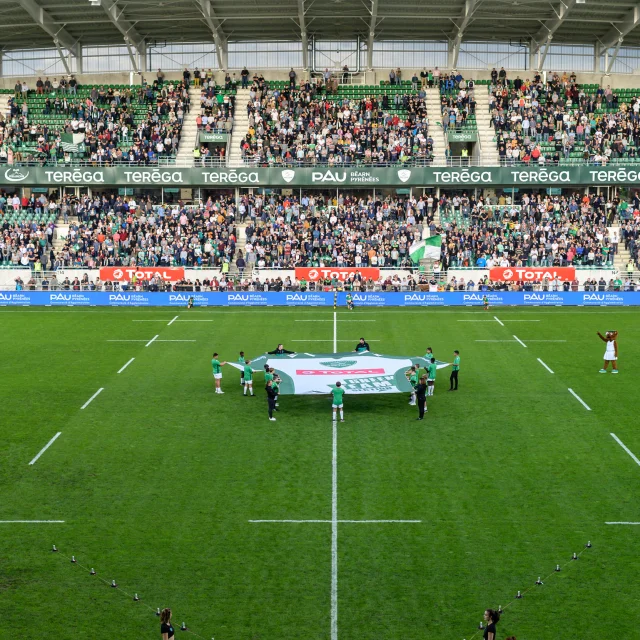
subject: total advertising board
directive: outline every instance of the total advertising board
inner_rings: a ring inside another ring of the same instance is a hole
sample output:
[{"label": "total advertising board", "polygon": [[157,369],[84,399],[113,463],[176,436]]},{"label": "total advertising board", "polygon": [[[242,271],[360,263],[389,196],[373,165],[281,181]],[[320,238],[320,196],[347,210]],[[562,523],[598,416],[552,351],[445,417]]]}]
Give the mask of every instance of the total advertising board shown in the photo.
[{"label": "total advertising board", "polygon": [[[332,307],[334,303],[334,292],[192,292],[154,293],[148,292],[13,291],[2,291],[0,295],[0,306],[103,306],[120,307],[153,306],[186,307],[192,297],[194,306],[232,306],[236,307],[301,306]],[[355,307],[424,307],[451,306],[481,306],[486,295],[492,307],[517,306],[603,306],[608,307],[640,305],[640,292],[368,292],[352,294]],[[340,306],[346,306],[346,293],[340,292],[336,303]]]},{"label": "total advertising board", "polygon": [[562,281],[573,281],[576,276],[576,269],[572,267],[500,267],[498,268],[490,268],[489,277],[492,281],[527,282],[541,282],[545,280],[551,281],[555,280]]},{"label": "total advertising board", "polygon": [[332,280],[335,278],[343,282],[355,274],[359,274],[365,281],[371,279],[377,281],[380,277],[380,269],[371,267],[359,268],[349,268],[301,267],[295,267],[295,278],[298,280],[316,281],[328,279]]}]

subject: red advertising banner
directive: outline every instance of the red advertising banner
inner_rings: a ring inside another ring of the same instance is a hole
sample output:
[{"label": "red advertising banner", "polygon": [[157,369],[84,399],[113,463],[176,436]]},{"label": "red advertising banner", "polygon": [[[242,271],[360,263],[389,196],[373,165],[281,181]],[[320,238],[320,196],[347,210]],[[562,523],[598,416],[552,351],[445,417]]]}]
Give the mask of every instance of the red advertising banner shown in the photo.
[{"label": "red advertising banner", "polygon": [[312,267],[310,268],[296,267],[295,272],[295,276],[297,280],[304,279],[308,281],[314,281],[323,280],[327,278],[331,279],[336,278],[341,281],[345,281],[351,276],[358,273],[366,280],[372,279],[376,281],[380,278],[380,269],[369,267],[360,268],[360,269],[348,267],[344,268],[328,267]]},{"label": "red advertising banner", "polygon": [[501,267],[499,268],[491,268],[489,276],[492,281],[511,281],[534,282],[542,281],[546,278],[550,281],[556,279],[560,281],[570,281],[575,279],[576,272],[574,267]]},{"label": "red advertising banner", "polygon": [[183,279],[185,274],[184,268],[180,267],[152,268],[154,267],[102,267],[100,270],[100,279],[104,281],[108,281],[131,282],[135,277],[137,281],[146,280],[150,280],[154,277],[159,277],[166,281],[174,282]]}]

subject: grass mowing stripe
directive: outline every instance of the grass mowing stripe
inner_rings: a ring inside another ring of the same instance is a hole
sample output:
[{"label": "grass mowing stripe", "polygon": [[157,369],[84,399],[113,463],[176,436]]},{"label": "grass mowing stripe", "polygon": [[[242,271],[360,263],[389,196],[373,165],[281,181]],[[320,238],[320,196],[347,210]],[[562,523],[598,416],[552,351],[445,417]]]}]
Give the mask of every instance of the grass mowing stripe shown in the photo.
[{"label": "grass mowing stripe", "polygon": [[549,368],[540,358],[537,358],[538,362],[548,371],[552,374],[555,372]]},{"label": "grass mowing stripe", "polygon": [[527,345],[517,337],[518,336],[513,335],[513,338],[518,342],[525,348],[527,348]]},{"label": "grass mowing stripe", "polygon": [[57,432],[51,439],[29,463],[29,465],[34,465],[35,463],[41,456],[55,441],[61,434],[61,432]]},{"label": "grass mowing stripe", "polygon": [[119,374],[123,372],[128,366],[130,364],[135,360],[135,357],[133,357],[117,372]]},{"label": "grass mowing stripe", "polygon": [[504,327],[505,326],[504,323],[495,316],[494,315],[494,320],[496,320],[500,325]]},{"label": "grass mowing stripe", "polygon": [[81,410],[85,409],[104,389],[105,388],[99,388],[97,392],[92,395],[89,399],[81,408]]},{"label": "grass mowing stripe", "polygon": [[614,433],[610,433],[610,434],[616,441],[628,454],[636,463],[636,464],[640,466],[640,461],[628,448]]},{"label": "grass mowing stripe", "polygon": [[575,392],[570,388],[567,390],[584,406],[586,410],[591,411],[591,409]]}]

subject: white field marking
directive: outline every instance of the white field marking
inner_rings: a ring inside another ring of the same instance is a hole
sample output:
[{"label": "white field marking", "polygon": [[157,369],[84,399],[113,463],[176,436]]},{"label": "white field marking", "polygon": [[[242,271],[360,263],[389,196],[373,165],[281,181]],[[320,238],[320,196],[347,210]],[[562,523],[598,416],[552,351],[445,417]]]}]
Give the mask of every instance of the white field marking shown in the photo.
[{"label": "white field marking", "polygon": [[505,319],[504,322],[540,322],[540,320],[538,319]]},{"label": "white field marking", "polygon": [[100,388],[81,408],[81,409],[85,409],[104,389],[105,388]]},{"label": "white field marking", "polygon": [[500,320],[495,316],[494,315],[494,320],[496,320],[500,325],[504,327],[504,325],[502,321]]},{"label": "white field marking", "polygon": [[[332,524],[331,547],[331,640],[338,640],[338,513],[337,464],[337,422],[333,422],[332,447]],[[334,334],[334,344],[335,342],[335,332]]]},{"label": "white field marking", "polygon": [[636,463],[636,464],[640,466],[640,461],[626,446],[614,433],[610,433],[610,434],[616,441],[628,454]]},{"label": "white field marking", "polygon": [[[296,319],[295,322],[332,322],[332,320],[328,319]],[[343,319],[345,320],[338,319],[337,322],[376,322],[376,319],[365,319],[361,320],[353,319]]]},{"label": "white field marking", "polygon": [[[422,523],[422,520],[337,520],[338,523],[368,524],[385,523]],[[315,520],[311,519],[309,520],[249,520],[248,523],[328,523],[333,523],[333,520]]]},{"label": "white field marking", "polygon": [[[187,339],[189,340],[181,339],[157,339],[156,341],[157,336],[150,341],[146,346],[152,342],[196,342],[196,339]],[[110,339],[106,342],[147,342],[147,339]]]},{"label": "white field marking", "polygon": [[29,463],[29,465],[33,465],[41,456],[55,441],[61,434],[61,432],[58,432],[51,439],[40,451]]},{"label": "white field marking", "polygon": [[159,336],[159,334],[157,334],[150,340],[149,340],[145,346],[145,347],[149,347]]},{"label": "white field marking", "polygon": [[132,322],[166,322],[166,320],[162,319],[133,319]]},{"label": "white field marking", "polygon": [[181,320],[177,320],[177,322],[214,322],[214,320],[212,319],[185,319]]},{"label": "white field marking", "polygon": [[129,364],[131,364],[135,359],[136,358],[131,358],[117,373],[119,374],[127,368]]},{"label": "white field marking", "polygon": [[58,520],[0,520],[0,524],[11,524],[15,523],[34,524],[48,524],[63,523],[66,521]]},{"label": "white field marking", "polygon": [[337,352],[337,314],[338,313],[334,312],[333,317],[333,349],[334,353]]},{"label": "white field marking", "polygon": [[518,338],[517,336],[513,335],[513,338],[518,342],[525,348],[527,348],[527,345]]},{"label": "white field marking", "polygon": [[[290,342],[333,342],[333,340],[329,339],[303,339],[305,340],[299,339],[301,340],[290,340]],[[352,342],[358,343],[358,339],[340,339],[334,342]],[[382,340],[366,340],[369,342],[379,342]],[[337,350],[334,343],[334,350],[337,351]]]},{"label": "white field marking", "polygon": [[169,326],[173,324],[179,317],[180,316],[175,316],[168,324],[167,326]]},{"label": "white field marking", "polygon": [[516,342],[515,340],[509,339],[478,339],[474,341],[477,342],[484,342],[493,343],[512,342]]},{"label": "white field marking", "polygon": [[487,319],[459,319],[458,322],[493,322],[493,320]]},{"label": "white field marking", "polygon": [[567,390],[584,406],[586,410],[591,411],[591,409],[575,392],[570,388]]},{"label": "white field marking", "polygon": [[548,339],[529,339],[526,341],[530,342],[534,342],[538,343],[538,342],[559,343],[566,343],[567,341],[568,340],[564,340],[558,339],[560,340]]},{"label": "white field marking", "polygon": [[538,362],[546,369],[552,374],[555,372],[549,368],[540,358],[537,358]]},{"label": "white field marking", "polygon": [[610,525],[640,525],[640,522],[605,522],[605,524]]}]

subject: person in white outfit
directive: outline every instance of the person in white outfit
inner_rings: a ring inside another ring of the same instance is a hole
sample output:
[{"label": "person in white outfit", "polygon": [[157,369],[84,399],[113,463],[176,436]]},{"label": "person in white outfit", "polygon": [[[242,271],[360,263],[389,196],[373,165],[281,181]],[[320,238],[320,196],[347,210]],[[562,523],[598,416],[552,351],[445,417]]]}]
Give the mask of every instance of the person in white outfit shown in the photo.
[{"label": "person in white outfit", "polygon": [[617,341],[618,333],[619,332],[611,330],[606,332],[604,336],[599,332],[597,334],[606,344],[606,350],[604,356],[604,363],[603,367],[600,371],[600,373],[607,373],[609,362],[612,366],[612,373],[617,375],[618,371],[617,365],[618,351]]}]

